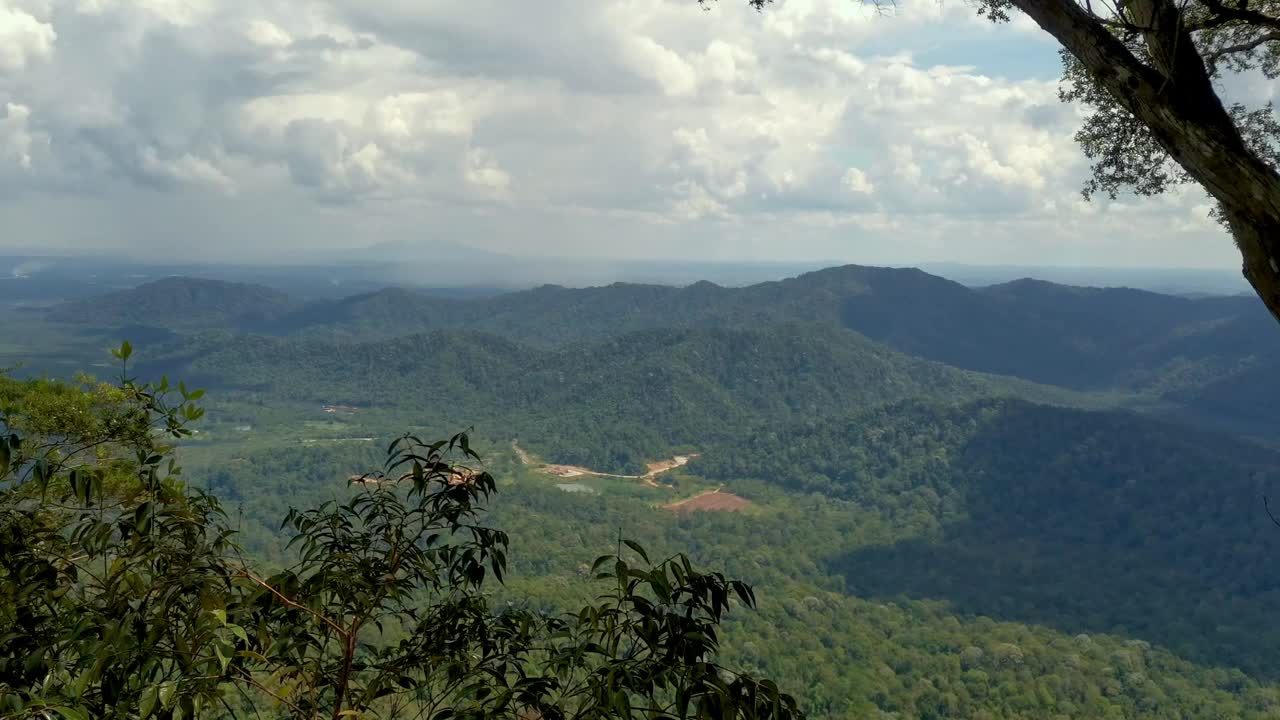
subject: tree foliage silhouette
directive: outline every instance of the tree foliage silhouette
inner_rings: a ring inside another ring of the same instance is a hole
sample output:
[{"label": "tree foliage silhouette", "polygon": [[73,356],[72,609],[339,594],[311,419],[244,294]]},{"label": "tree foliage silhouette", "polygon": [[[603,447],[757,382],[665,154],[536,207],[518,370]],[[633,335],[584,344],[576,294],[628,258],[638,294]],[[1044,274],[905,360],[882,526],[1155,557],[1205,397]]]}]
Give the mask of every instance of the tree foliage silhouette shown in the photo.
[{"label": "tree foliage silhouette", "polygon": [[274,573],[261,572],[241,555],[218,499],[184,485],[170,443],[189,435],[188,423],[200,418],[200,392],[167,383],[143,384],[128,375],[129,344],[115,351],[124,368],[117,384],[0,381],[0,717],[125,718],[270,715],[294,718],[398,717],[447,718],[801,718],[793,699],[770,682],[732,671],[715,662],[718,624],[733,604],[754,606],[754,594],[745,583],[695,569],[682,554],[651,563],[643,547],[620,537],[616,553],[597,558],[592,573],[605,589],[594,603],[566,615],[515,605],[492,608],[484,585],[504,579],[510,543],[505,533],[484,523],[484,503],[497,489],[465,434],[432,443],[406,434],[390,443],[384,469],[353,481],[346,499],[288,513],[282,527],[293,534],[296,562]]}]

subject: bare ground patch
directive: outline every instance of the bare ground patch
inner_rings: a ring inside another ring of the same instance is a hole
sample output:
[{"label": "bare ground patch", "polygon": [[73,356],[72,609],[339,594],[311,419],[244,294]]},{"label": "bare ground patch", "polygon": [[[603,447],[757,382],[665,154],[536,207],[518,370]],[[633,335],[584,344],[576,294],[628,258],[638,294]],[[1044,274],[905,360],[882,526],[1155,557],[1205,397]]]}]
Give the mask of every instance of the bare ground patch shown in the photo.
[{"label": "bare ground patch", "polygon": [[681,501],[664,505],[664,509],[676,512],[710,511],[715,512],[736,512],[752,506],[752,502],[744,498],[717,488]]},{"label": "bare ground patch", "polygon": [[[562,478],[570,478],[586,476],[640,480],[645,484],[652,487],[666,487],[656,482],[655,478],[659,475],[687,464],[699,455],[692,454],[675,456],[670,459],[646,463],[646,472],[642,475],[630,475],[601,472],[580,466],[557,464],[545,464],[535,468],[542,472]],[[513,442],[512,447],[521,463],[525,465],[535,464],[531,455]]]}]

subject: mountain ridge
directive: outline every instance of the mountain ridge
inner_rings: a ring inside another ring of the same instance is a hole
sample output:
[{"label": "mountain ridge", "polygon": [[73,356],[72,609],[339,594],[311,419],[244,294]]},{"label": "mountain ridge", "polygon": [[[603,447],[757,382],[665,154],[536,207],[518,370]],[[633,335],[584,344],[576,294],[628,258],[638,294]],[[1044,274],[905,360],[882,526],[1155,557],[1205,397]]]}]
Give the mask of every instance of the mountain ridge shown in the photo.
[{"label": "mountain ridge", "polygon": [[[1280,353],[1280,336],[1270,331],[1275,323],[1256,300],[1246,297],[1189,298],[1126,288],[1084,288],[1026,279],[974,289],[920,270],[850,265],[818,270],[787,279],[734,288],[704,282],[681,287],[625,283],[583,289],[544,285],[534,289],[475,299],[441,298],[399,287],[302,305],[262,288],[227,284],[225,294],[244,293],[248,299],[223,301],[226,311],[182,313],[192,305],[145,297],[156,285],[140,287],[143,297],[82,303],[73,319],[85,323],[128,325],[139,318],[132,308],[165,306],[169,327],[184,331],[218,322],[239,332],[360,342],[452,328],[478,329],[535,347],[560,350],[622,334],[658,328],[754,328],[791,323],[825,324],[834,335],[849,330],[904,353],[977,372],[1019,377],[1032,382],[1083,391],[1121,391],[1194,408],[1207,417],[1235,423],[1231,410],[1202,398],[1205,383],[1263,377],[1264,384],[1249,383],[1255,393],[1280,399],[1280,380],[1269,380]],[[68,319],[66,308],[50,312],[51,319]]]},{"label": "mountain ridge", "polygon": [[478,330],[444,329],[386,340],[358,342],[325,339],[221,335],[178,342],[138,369],[150,375],[168,374],[214,390],[255,390],[293,401],[407,409],[447,419],[459,426],[514,426],[510,433],[538,442],[559,462],[601,465],[600,456],[579,457],[576,440],[623,428],[604,441],[625,464],[601,467],[610,470],[635,469],[642,458],[669,455],[674,448],[711,441],[770,420],[802,416],[824,417],[835,411],[914,397],[971,398],[1010,394],[1051,402],[1091,404],[1092,397],[1011,378],[988,376],[905,355],[851,332],[832,335],[824,325],[797,324],[748,329],[714,328],[663,328],[644,330],[561,349],[538,348]]}]

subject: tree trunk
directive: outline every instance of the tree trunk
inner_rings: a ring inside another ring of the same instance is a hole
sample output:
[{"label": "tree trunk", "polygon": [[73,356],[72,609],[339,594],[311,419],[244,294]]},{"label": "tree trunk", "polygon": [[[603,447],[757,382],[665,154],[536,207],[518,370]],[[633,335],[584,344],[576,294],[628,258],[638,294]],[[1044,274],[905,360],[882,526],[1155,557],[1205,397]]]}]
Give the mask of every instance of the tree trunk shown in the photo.
[{"label": "tree trunk", "polygon": [[1153,64],[1143,64],[1091,14],[1073,0],[1011,0],[1077,58],[1100,85],[1150,130],[1163,149],[1221,203],[1242,258],[1244,275],[1276,319],[1280,322],[1280,175],[1247,147],[1217,94],[1202,59],[1181,20],[1181,13],[1171,0],[1130,0],[1131,21],[1140,26]]},{"label": "tree trunk", "polygon": [[1243,274],[1277,320],[1280,321],[1280,270],[1280,265],[1277,239],[1280,235],[1280,223],[1272,223],[1266,226],[1244,219],[1238,219],[1228,213],[1228,222],[1237,244],[1240,248],[1244,259]]}]

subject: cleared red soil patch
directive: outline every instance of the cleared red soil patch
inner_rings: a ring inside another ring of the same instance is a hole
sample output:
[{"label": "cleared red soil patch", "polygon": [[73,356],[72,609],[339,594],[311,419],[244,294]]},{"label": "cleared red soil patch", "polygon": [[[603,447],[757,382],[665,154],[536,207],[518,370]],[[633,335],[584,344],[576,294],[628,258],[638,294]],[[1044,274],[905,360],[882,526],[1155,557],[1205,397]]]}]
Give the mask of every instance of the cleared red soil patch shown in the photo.
[{"label": "cleared red soil patch", "polygon": [[700,494],[685,500],[663,506],[666,509],[676,512],[712,511],[717,512],[735,512],[750,507],[753,503],[742,497],[717,489]]}]

